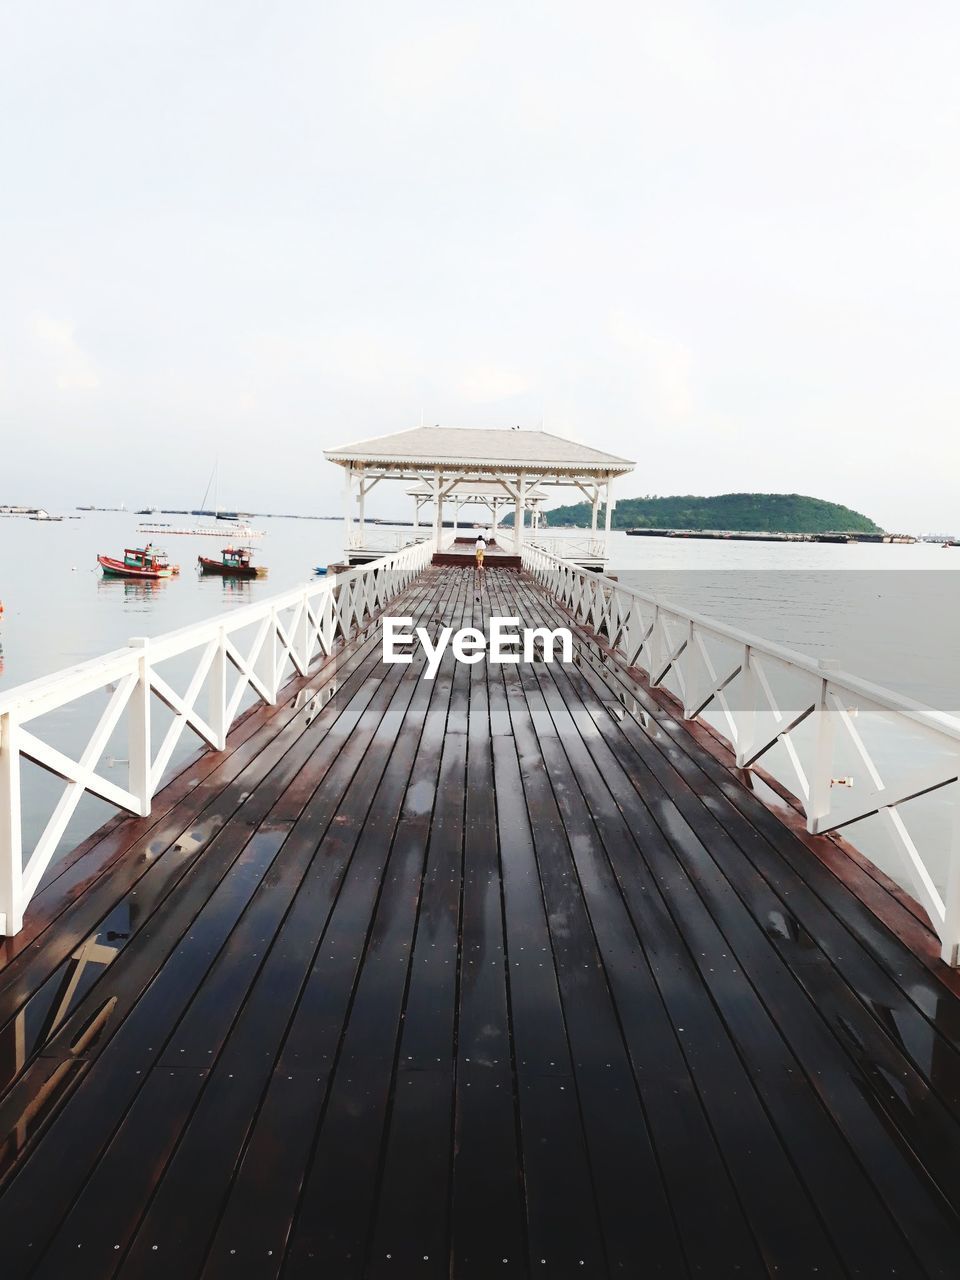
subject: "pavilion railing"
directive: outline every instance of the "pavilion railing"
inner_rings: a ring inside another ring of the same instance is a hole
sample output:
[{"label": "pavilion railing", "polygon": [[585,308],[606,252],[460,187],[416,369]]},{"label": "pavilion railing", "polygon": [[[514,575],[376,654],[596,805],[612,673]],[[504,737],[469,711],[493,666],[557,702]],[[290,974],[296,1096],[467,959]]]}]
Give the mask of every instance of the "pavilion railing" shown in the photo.
[{"label": "pavilion railing", "polygon": [[525,541],[551,555],[561,558],[587,559],[591,558],[602,559],[606,557],[606,543],[603,538],[591,536],[547,535],[528,532]]},{"label": "pavilion railing", "polygon": [[[785,769],[803,806],[809,833],[830,833],[871,818],[880,823],[899,866],[940,937],[942,957],[952,965],[960,964],[960,719],[842,671],[836,663],[815,659],[633,589],[529,544],[523,549],[523,565],[569,612],[574,620],[586,626],[627,665],[642,671],[651,686],[666,688],[680,703],[684,719],[697,719],[710,711],[736,755],[736,766],[747,770],[775,751],[778,767]],[[917,814],[916,834],[907,828],[906,805],[934,796],[938,812]]]},{"label": "pavilion railing", "polygon": [[358,526],[354,525],[346,539],[347,550],[360,549],[371,551],[381,550],[384,555],[391,551],[401,550],[415,543],[421,543],[430,539],[432,535],[431,530],[422,528],[418,529],[413,528],[402,530],[387,528],[367,523],[361,533]]},{"label": "pavilion railing", "polygon": [[[224,750],[228,733],[249,694],[267,704],[275,704],[282,685],[291,674],[307,675],[314,661],[332,654],[339,641],[349,639],[430,563],[434,548],[429,539],[350,571],[326,577],[159,637],[131,639],[128,647],[0,693],[0,935],[12,936],[21,929],[25,907],[36,890],[83,795],[92,794],[129,813],[145,816],[186,727],[213,750]],[[107,694],[106,704],[77,759],[46,742],[30,727],[38,718],[99,692]],[[21,763],[26,758],[66,784],[51,816],[24,861]],[[98,771],[113,733],[125,727],[129,758],[125,787]],[[173,658],[184,658],[193,668],[185,693],[178,693],[157,667]],[[166,707],[172,718],[157,747],[150,716],[156,700]],[[200,711],[200,697],[205,690],[206,706]],[[237,673],[232,689],[227,675]]]}]

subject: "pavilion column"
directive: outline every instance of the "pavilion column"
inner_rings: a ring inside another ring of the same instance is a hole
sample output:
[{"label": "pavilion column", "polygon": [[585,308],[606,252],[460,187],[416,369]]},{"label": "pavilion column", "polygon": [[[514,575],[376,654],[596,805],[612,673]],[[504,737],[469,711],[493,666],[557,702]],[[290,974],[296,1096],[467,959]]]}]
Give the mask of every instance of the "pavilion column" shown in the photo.
[{"label": "pavilion column", "polygon": [[454,499],[453,535],[455,542],[458,529],[459,518],[459,514],[462,503],[458,500]]},{"label": "pavilion column", "polygon": [[517,555],[521,553],[523,545],[524,527],[524,498],[526,486],[526,476],[521,472],[517,478],[517,495],[515,507],[515,548]]},{"label": "pavilion column", "polygon": [[434,474],[433,490],[434,508],[434,535],[438,550],[440,547],[440,543],[442,531],[442,517],[441,476],[438,468]]},{"label": "pavilion column", "polygon": [[612,495],[613,485],[613,476],[608,472],[605,491],[605,520],[604,543],[604,554],[607,555],[611,527],[612,513],[614,504]]},{"label": "pavilion column", "polygon": [[353,530],[353,515],[352,511],[353,493],[353,463],[347,463],[344,469],[344,501],[345,509],[344,513],[345,525],[346,548],[348,549],[352,546]]},{"label": "pavilion column", "polygon": [[415,497],[415,507],[413,525],[414,532],[418,532],[420,525],[420,519],[421,503],[420,499]]},{"label": "pavilion column", "polygon": [[365,512],[365,503],[366,483],[362,467],[361,466],[359,477],[358,521],[358,542],[362,548],[365,544],[365,526],[364,522]]},{"label": "pavilion column", "polygon": [[591,532],[594,539],[596,539],[598,519],[598,512],[600,493],[600,488],[599,483],[595,486],[592,507],[592,513]]}]

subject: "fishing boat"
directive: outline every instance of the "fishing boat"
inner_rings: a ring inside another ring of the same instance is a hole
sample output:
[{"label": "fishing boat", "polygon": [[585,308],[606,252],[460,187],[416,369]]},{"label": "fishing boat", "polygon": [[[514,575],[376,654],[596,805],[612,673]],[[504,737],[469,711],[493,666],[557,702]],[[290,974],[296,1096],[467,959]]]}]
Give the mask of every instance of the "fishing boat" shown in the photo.
[{"label": "fishing boat", "polygon": [[266,576],[268,571],[265,567],[253,565],[251,561],[252,552],[250,548],[242,547],[230,547],[222,549],[220,561],[202,556],[197,557],[201,574],[218,574],[225,577],[234,577],[253,578]]},{"label": "fishing boat", "polygon": [[165,579],[179,573],[179,566],[172,566],[169,562],[166,552],[154,548],[148,543],[144,548],[125,549],[122,560],[99,554],[97,559],[104,576],[149,580]]}]

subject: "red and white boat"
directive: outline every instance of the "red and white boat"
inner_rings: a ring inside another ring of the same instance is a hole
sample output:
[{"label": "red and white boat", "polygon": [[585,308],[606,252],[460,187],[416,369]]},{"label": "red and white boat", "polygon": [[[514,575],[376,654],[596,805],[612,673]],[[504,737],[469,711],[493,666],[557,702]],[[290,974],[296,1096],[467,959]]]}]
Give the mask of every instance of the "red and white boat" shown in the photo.
[{"label": "red and white boat", "polygon": [[152,548],[151,543],[143,548],[125,549],[123,560],[98,554],[97,560],[105,576],[147,580],[156,580],[168,578],[179,573],[179,566],[172,566],[169,562],[166,552]]}]

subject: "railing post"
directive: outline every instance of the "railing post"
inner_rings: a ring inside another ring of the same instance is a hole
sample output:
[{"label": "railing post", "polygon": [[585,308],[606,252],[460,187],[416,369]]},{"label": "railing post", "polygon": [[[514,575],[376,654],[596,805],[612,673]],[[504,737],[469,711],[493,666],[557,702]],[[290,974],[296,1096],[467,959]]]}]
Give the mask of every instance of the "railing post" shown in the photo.
[{"label": "railing post", "polygon": [[0,716],[0,935],[13,936],[22,928],[24,905],[22,899],[22,839],[20,791],[20,762],[16,723],[11,713],[7,712]]},{"label": "railing post", "polygon": [[276,703],[278,679],[277,666],[277,611],[273,606],[269,618],[269,627],[255,665],[257,673],[267,690],[269,697],[269,706]]},{"label": "railing post", "polygon": [[807,804],[807,831],[816,834],[820,820],[826,817],[830,810],[834,728],[833,719],[828,702],[829,674],[839,669],[839,663],[833,659],[819,659],[818,666],[821,672],[815,715],[815,746],[809,786],[809,796]]},{"label": "railing post", "polygon": [[218,630],[215,651],[208,676],[208,721],[216,742],[216,750],[225,750],[228,727],[226,723],[227,711],[227,669],[226,636],[225,629],[221,626]]},{"label": "railing post", "polygon": [[646,652],[645,661],[641,661],[641,668],[645,667],[649,682],[652,687],[655,685],[660,656],[661,641],[660,634],[660,610],[659,605],[655,603],[654,607],[652,623],[645,647]]},{"label": "railing post", "polygon": [[301,596],[301,602],[302,610],[298,626],[298,634],[293,640],[294,646],[303,665],[304,673],[308,670],[310,660],[312,644],[309,605],[310,604],[308,590],[304,589]]},{"label": "railing post", "polygon": [[[949,816],[950,827],[949,834],[947,885],[944,900],[944,925],[941,940],[941,957],[951,967],[960,967],[960,776],[957,780],[945,789],[950,809]],[[960,775],[960,759],[955,764]]]},{"label": "railing post", "polygon": [[[683,670],[680,657],[673,664],[678,680],[678,684],[681,690],[684,703],[682,713],[683,719],[688,720],[695,718],[694,708],[691,701],[689,685],[692,681],[683,679]],[[686,631],[686,648],[683,655],[690,655],[691,661],[687,664],[692,678],[693,669],[694,625],[692,619],[688,619]]]},{"label": "railing post", "polygon": [[742,769],[747,767],[755,740],[759,685],[753,664],[752,647],[745,643],[743,650],[740,687],[743,706],[735,716],[735,721],[737,728],[736,747],[736,767]]},{"label": "railing post", "polygon": [[335,585],[330,583],[323,599],[320,621],[320,636],[322,649],[325,657],[332,654],[334,642],[335,610],[335,602],[334,597]]},{"label": "railing post", "polygon": [[149,640],[145,637],[133,637],[128,642],[128,647],[137,650],[137,684],[131,696],[128,711],[129,716],[128,737],[128,790],[138,799],[140,816],[147,816],[150,812],[152,796],[151,775],[152,758],[150,670],[149,663]]}]

